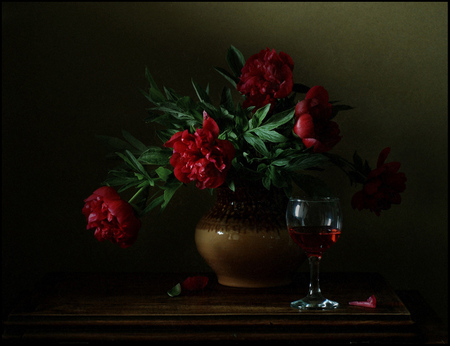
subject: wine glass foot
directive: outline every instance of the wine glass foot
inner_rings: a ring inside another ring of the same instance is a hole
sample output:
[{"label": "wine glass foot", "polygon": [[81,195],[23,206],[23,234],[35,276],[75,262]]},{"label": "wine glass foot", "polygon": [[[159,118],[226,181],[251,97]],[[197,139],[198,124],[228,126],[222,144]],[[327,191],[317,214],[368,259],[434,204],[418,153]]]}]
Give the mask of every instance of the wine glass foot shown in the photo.
[{"label": "wine glass foot", "polygon": [[321,299],[316,299],[308,297],[295,301],[291,302],[290,306],[297,309],[302,310],[331,310],[339,307],[339,303],[322,297]]}]

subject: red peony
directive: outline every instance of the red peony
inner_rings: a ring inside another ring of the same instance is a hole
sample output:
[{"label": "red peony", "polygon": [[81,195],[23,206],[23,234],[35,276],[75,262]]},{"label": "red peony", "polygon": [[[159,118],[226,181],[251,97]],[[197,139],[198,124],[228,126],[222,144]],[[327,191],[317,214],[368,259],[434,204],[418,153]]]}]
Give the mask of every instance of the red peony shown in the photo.
[{"label": "red peony", "polygon": [[353,208],[358,210],[367,209],[374,212],[379,217],[381,210],[386,210],[390,208],[392,204],[401,204],[401,198],[400,193],[404,191],[406,187],[406,177],[404,173],[398,172],[400,166],[399,162],[384,163],[390,151],[390,148],[384,148],[380,154],[377,163],[377,168],[373,170],[368,174],[366,182],[364,184],[363,189],[354,195],[351,202]]},{"label": "red peony", "polygon": [[178,132],[172,136],[170,140],[165,143],[164,146],[173,148],[173,154],[170,160],[171,164],[174,168],[175,177],[183,183],[188,183],[192,181],[196,181],[196,186],[200,189],[218,187],[224,183],[227,173],[231,166],[231,162],[235,154],[235,147],[227,140],[218,140],[219,128],[215,121],[205,112],[203,114],[203,129],[197,129],[193,135],[187,130]]},{"label": "red peony", "polygon": [[91,196],[84,200],[85,204],[82,211],[88,223],[87,230],[95,229],[95,237],[100,241],[109,240],[123,248],[129,247],[136,241],[138,232],[141,226],[141,221],[137,218],[131,205],[127,202],[121,199],[117,192],[112,187],[104,186],[94,191]]},{"label": "red peony", "polygon": [[292,71],[294,66],[292,58],[287,54],[282,52],[278,55],[275,50],[267,48],[252,56],[247,60],[243,68],[239,83],[237,85],[237,90],[242,94],[246,96],[246,100],[243,103],[244,108],[255,106],[255,110],[260,108],[270,103],[271,105],[271,111],[274,107],[277,99],[285,98],[291,93],[293,86],[293,75]]},{"label": "red peony", "polygon": [[308,148],[313,147],[313,152],[319,153],[331,150],[341,139],[339,127],[337,123],[330,120],[332,113],[332,106],[329,102],[328,92],[321,86],[315,86],[307,92],[304,100],[297,103],[295,110],[296,121],[294,127],[294,133],[301,138],[304,144]]}]

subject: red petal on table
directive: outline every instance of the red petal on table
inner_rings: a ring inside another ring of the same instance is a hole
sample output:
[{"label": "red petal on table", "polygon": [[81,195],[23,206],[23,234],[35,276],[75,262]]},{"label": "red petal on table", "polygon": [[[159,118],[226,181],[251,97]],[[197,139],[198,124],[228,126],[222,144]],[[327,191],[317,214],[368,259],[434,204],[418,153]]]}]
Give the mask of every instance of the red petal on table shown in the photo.
[{"label": "red petal on table", "polygon": [[372,295],[365,301],[352,301],[347,304],[351,305],[365,307],[371,308],[375,308],[376,306],[376,299],[374,295]]},{"label": "red petal on table", "polygon": [[209,278],[204,276],[192,276],[194,277],[189,277],[184,280],[181,284],[182,288],[189,291],[194,291],[201,290],[205,288],[209,280]]}]

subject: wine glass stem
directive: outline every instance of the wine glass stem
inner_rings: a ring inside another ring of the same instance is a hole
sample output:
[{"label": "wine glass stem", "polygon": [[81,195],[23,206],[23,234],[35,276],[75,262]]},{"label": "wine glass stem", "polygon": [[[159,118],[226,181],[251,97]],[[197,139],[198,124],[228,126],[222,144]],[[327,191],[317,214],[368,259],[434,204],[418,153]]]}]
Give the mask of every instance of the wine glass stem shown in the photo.
[{"label": "wine glass stem", "polygon": [[322,296],[319,283],[319,266],[321,258],[317,256],[310,256],[309,258],[310,276],[309,293],[308,295],[316,298]]}]

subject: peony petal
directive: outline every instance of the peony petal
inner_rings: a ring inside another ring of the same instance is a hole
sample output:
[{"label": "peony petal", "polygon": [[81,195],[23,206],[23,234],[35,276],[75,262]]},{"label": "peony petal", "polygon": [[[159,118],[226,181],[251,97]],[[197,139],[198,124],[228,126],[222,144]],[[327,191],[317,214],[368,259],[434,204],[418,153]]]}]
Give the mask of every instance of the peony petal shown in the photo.
[{"label": "peony petal", "polygon": [[91,196],[87,198],[84,202],[87,202],[95,199],[99,196],[103,197],[103,199],[114,200],[120,199],[120,197],[118,193],[117,193],[115,189],[109,186],[103,186],[94,191]]},{"label": "peony petal", "polygon": [[364,185],[363,190],[366,194],[371,195],[375,194],[378,190],[378,188],[382,185],[382,181],[379,179],[373,179],[369,181]]},{"label": "peony petal", "polygon": [[364,195],[362,191],[357,191],[353,196],[351,200],[351,205],[353,209],[355,209],[362,210],[364,207]]},{"label": "peony petal", "polygon": [[304,99],[306,100],[302,100],[297,103],[295,109],[295,116],[297,120],[302,114],[309,113],[309,112],[311,108],[311,100],[309,99]]},{"label": "peony petal", "polygon": [[115,200],[111,201],[108,201],[107,205],[109,213],[111,214],[111,217],[107,216],[109,217],[108,221],[111,221],[112,217],[112,216],[116,217],[118,221],[120,224],[131,215],[135,216],[134,215],[134,212],[131,205],[125,201],[123,200]]},{"label": "peony petal", "polygon": [[223,154],[228,160],[227,165],[229,166],[231,162],[231,160],[235,157],[235,153],[236,149],[235,148],[231,142],[227,140],[224,140],[216,139],[216,142],[217,144],[220,148]]},{"label": "peony petal", "polygon": [[307,149],[308,148],[313,147],[313,152],[319,152],[322,146],[322,145],[317,139],[313,138],[305,138],[302,140]]},{"label": "peony petal", "polygon": [[184,165],[176,165],[174,168],[174,174],[177,179],[181,182],[187,184],[191,181],[186,173],[183,172]]},{"label": "peony petal", "polygon": [[288,65],[291,70],[291,72],[294,68],[294,64],[293,60],[288,54],[284,52],[280,52],[279,55],[280,59],[287,65]]},{"label": "peony petal", "polygon": [[382,166],[387,158],[388,154],[389,154],[391,149],[390,147],[386,147],[380,152],[377,163],[377,167],[378,167]]},{"label": "peony petal", "polygon": [[273,95],[276,98],[283,98],[287,97],[291,93],[293,86],[293,82],[292,69],[287,65],[283,65],[282,70],[282,74],[285,78],[285,80],[280,83],[279,88]]},{"label": "peony petal", "polygon": [[174,143],[180,140],[183,133],[182,131],[175,133],[165,144],[164,142],[164,147],[173,147]]},{"label": "peony petal", "polygon": [[196,291],[201,290],[205,288],[209,281],[209,278],[205,276],[192,276],[194,277],[189,277],[184,280],[181,284],[182,288],[189,291]]},{"label": "peony petal", "polygon": [[329,96],[327,90],[322,86],[314,86],[309,90],[305,96],[305,99],[312,99],[314,98],[319,100],[320,104],[328,104],[329,100]]},{"label": "peony petal", "polygon": [[310,138],[315,138],[315,129],[313,120],[310,114],[302,114],[297,120],[294,127],[294,133],[298,136],[303,139]]},{"label": "peony petal", "polygon": [[401,163],[399,162],[389,162],[382,165],[384,166],[386,170],[392,173],[396,173],[400,169]]},{"label": "peony petal", "polygon": [[352,301],[348,303],[350,305],[363,307],[372,308],[376,308],[376,299],[374,295],[372,295],[365,301]]},{"label": "peony petal", "polygon": [[212,133],[213,137],[216,138],[219,136],[219,128],[216,122],[208,115],[206,111],[203,111],[203,129],[211,133]]},{"label": "peony petal", "polygon": [[188,146],[184,143],[181,141],[174,141],[172,145],[174,153],[179,153],[183,152],[188,149]]}]

